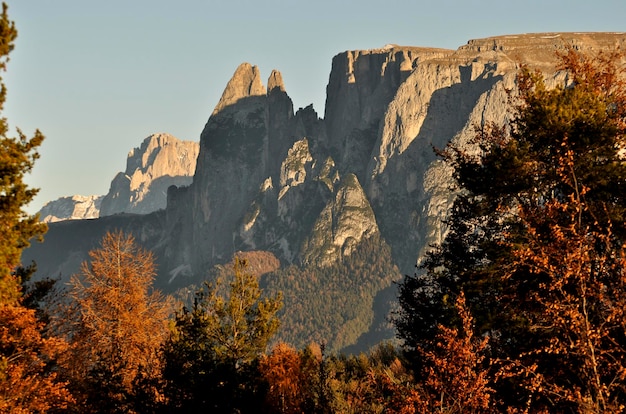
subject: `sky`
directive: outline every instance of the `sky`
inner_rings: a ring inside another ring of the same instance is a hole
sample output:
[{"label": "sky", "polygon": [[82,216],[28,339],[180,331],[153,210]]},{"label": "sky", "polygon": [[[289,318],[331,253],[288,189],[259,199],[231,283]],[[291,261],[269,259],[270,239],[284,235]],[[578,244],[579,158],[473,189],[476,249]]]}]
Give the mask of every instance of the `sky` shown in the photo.
[{"label": "sky", "polygon": [[153,133],[166,132],[184,140],[199,141],[200,134],[228,81],[239,64],[248,62],[259,67],[263,79],[267,80],[272,69],[280,70],[295,110],[310,104],[323,116],[326,89],[333,56],[347,50],[372,49],[391,44],[457,49],[471,39],[498,35],[543,32],[626,31],[626,0],[429,0],[354,0],[166,0],[5,0],[9,6],[8,13],[18,28],[18,37],[6,72],[0,75],[8,88],[7,100],[2,114],[13,128],[18,127],[30,137],[37,128],[46,136],[33,172],[27,176],[27,183],[41,192],[27,208],[28,213],[35,213],[48,201],[71,195],[105,195],[115,174],[125,170],[127,153]]}]

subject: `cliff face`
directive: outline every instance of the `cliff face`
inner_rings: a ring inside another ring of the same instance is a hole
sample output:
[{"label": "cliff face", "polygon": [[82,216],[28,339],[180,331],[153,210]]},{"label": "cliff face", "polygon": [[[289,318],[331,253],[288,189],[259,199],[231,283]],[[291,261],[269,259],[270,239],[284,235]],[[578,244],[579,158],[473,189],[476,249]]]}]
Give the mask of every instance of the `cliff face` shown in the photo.
[{"label": "cliff face", "polygon": [[167,190],[170,186],[185,186],[191,184],[199,148],[196,142],[179,140],[171,135],[162,133],[151,135],[145,139],[140,146],[130,151],[127,158],[127,164],[125,172],[118,173],[111,183],[110,190],[102,200],[100,215],[105,216],[122,213],[145,214],[166,208]]},{"label": "cliff face", "polygon": [[443,148],[448,142],[455,141],[471,151],[470,139],[474,136],[474,128],[488,122],[505,123],[508,115],[508,90],[514,89],[516,74],[522,64],[542,71],[548,79],[548,85],[564,81],[564,75],[556,71],[557,52],[563,52],[572,47],[582,52],[596,52],[600,50],[611,50],[626,45],[626,35],[622,33],[601,33],[595,34],[548,33],[497,37],[470,41],[455,52],[420,62],[397,90],[393,99],[387,107],[379,125],[377,139],[368,164],[365,186],[368,197],[376,214],[383,237],[391,244],[397,262],[405,272],[428,250],[430,245],[440,242],[445,232],[442,222],[455,196],[450,191],[451,175],[445,165],[436,159],[432,147]]},{"label": "cliff face", "polygon": [[[433,243],[441,241],[446,231],[442,223],[453,200],[451,173],[432,151],[454,140],[471,152],[474,128],[487,122],[506,123],[508,115],[508,90],[514,89],[516,74],[522,63],[543,71],[550,84],[565,81],[565,75],[556,71],[556,52],[572,47],[585,52],[626,47],[626,35],[618,33],[584,34],[545,34],[505,36],[474,40],[454,51],[438,49],[393,46],[367,51],[348,51],[334,57],[328,85],[324,120],[310,106],[295,113],[280,72],[273,71],[264,87],[258,67],[243,63],[235,72],[201,134],[195,174],[189,187],[168,188],[166,211],[147,215],[144,227],[136,216],[128,226],[146,246],[159,254],[159,283],[172,289],[204,279],[213,265],[229,262],[234,252],[257,250],[272,252],[284,266],[293,265],[322,272],[359,251],[376,250],[373,240],[383,239],[401,273],[413,273],[414,265]],[[149,160],[181,158],[178,151],[169,151],[167,137],[156,137],[130,153],[126,173],[118,175],[102,205],[107,212],[126,211],[116,205],[118,199],[134,200],[137,213],[142,205],[154,205],[147,194],[153,193],[158,169],[149,167]],[[36,250],[55,245],[54,239],[41,247],[34,245],[24,257],[37,260]],[[380,304],[375,320],[383,320],[389,306]],[[385,286],[385,298],[395,296],[386,289],[392,282],[379,283],[374,279],[372,286]],[[318,292],[297,291],[296,305],[303,295],[316,296]],[[188,148],[188,166],[195,153]],[[132,219],[118,216],[114,223]],[[71,232],[72,225],[64,227],[64,234]]]}]

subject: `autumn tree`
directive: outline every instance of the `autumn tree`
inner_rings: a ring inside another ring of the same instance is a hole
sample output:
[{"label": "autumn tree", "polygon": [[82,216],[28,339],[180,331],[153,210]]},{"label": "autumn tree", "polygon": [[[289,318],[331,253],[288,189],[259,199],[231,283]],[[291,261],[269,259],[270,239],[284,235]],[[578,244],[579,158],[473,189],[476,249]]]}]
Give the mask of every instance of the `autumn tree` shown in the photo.
[{"label": "autumn tree", "polygon": [[298,352],[287,344],[281,342],[274,347],[270,354],[261,356],[259,367],[261,378],[268,383],[268,388],[265,400],[266,408],[269,412],[280,413],[301,413],[304,405],[306,394],[302,388],[304,384],[304,371],[303,362]]},{"label": "autumn tree", "polygon": [[258,358],[264,353],[271,338],[277,331],[279,324],[276,314],[282,305],[281,294],[264,299],[256,276],[249,272],[245,260],[234,258],[233,277],[226,292],[221,287],[221,281],[206,284],[204,288],[198,291],[191,307],[183,307],[176,315],[173,330],[164,350],[166,391],[171,410],[194,411],[204,409],[212,412],[257,411],[263,401],[256,388],[259,380],[258,367]]},{"label": "autumn tree", "polygon": [[132,404],[134,384],[139,377],[158,377],[161,372],[159,350],[167,335],[167,322],[170,312],[170,302],[160,293],[151,289],[155,274],[153,255],[137,246],[132,236],[119,232],[105,234],[99,248],[89,252],[90,261],[83,262],[80,273],[72,276],[68,293],[71,300],[69,306],[58,313],[56,322],[58,329],[66,335],[70,345],[69,357],[64,361],[64,367],[83,398],[83,403],[90,412],[127,412]]},{"label": "autumn tree", "polygon": [[35,311],[22,306],[0,305],[0,413],[43,413],[59,410],[65,410],[73,405],[74,399],[61,379],[55,369],[57,359],[66,351],[67,343],[57,338],[42,336],[41,324],[36,320]]},{"label": "autumn tree", "polygon": [[[588,188],[575,185],[577,180],[573,167],[573,153],[569,150],[558,163],[564,181],[571,183],[569,198],[562,201],[552,200],[540,209],[525,209],[519,213],[527,228],[527,243],[514,249],[514,261],[503,277],[513,279],[513,286],[519,286],[514,276],[521,271],[527,272],[541,280],[537,288],[526,297],[520,307],[522,314],[533,331],[549,333],[546,345],[522,353],[516,358],[504,362],[502,376],[512,378],[525,386],[528,391],[527,407],[536,407],[538,402],[550,401],[548,408],[588,413],[620,413],[626,409],[626,329],[626,245],[621,238],[615,239],[611,225],[593,226],[583,223],[581,218],[589,208],[585,200]],[[516,303],[520,302],[518,298],[511,298]],[[507,294],[503,300],[510,300]]]},{"label": "autumn tree", "polygon": [[[586,57],[571,50],[561,56],[562,84],[554,88],[547,87],[541,74],[524,69],[519,73],[511,122],[507,125],[487,125],[477,130],[473,152],[451,143],[441,154],[453,168],[459,192],[447,222],[449,231],[443,243],[428,254],[422,273],[406,278],[400,288],[401,309],[396,325],[415,366],[423,368],[417,349],[433,350],[436,345],[437,326],[460,327],[453,311],[456,298],[464,291],[469,309],[475,320],[475,336],[490,336],[488,358],[494,363],[511,364],[493,385],[504,404],[528,411],[608,410],[623,404],[623,372],[620,364],[609,366],[607,361],[619,356],[625,347],[622,293],[621,254],[626,234],[626,164],[623,157],[626,134],[626,87],[624,83],[623,55],[606,52]],[[519,378],[527,374],[536,380],[534,388]],[[606,372],[606,376],[593,374],[594,366]],[[605,354],[605,361],[600,363],[598,352]],[[519,376],[506,376],[515,371]]]},{"label": "autumn tree", "polygon": [[488,344],[489,337],[479,338],[474,336],[473,319],[466,305],[464,294],[462,292],[457,298],[455,306],[461,322],[461,329],[452,328],[441,325],[435,339],[435,346],[430,350],[419,350],[425,363],[420,403],[430,412],[455,413],[481,413],[496,412],[495,402],[491,395],[495,392],[490,386],[490,379],[485,360],[486,348]]}]

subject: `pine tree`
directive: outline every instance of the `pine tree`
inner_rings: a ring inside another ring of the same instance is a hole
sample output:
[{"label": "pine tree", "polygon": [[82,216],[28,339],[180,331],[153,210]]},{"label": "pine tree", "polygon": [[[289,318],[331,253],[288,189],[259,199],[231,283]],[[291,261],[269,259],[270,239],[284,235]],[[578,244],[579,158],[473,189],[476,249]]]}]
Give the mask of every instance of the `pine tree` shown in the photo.
[{"label": "pine tree", "polygon": [[164,376],[167,383],[167,394],[171,409],[190,411],[209,409],[213,412],[233,412],[237,410],[255,413],[262,401],[255,388],[259,378],[258,359],[265,351],[270,340],[277,331],[279,324],[276,314],[282,305],[282,296],[279,294],[271,298],[262,298],[257,278],[247,270],[247,261],[235,258],[233,269],[234,276],[230,283],[228,292],[224,293],[220,287],[220,282],[209,284],[197,292],[192,308],[183,307],[177,314],[171,337],[165,345],[165,367]]},{"label": "pine tree", "polygon": [[[8,121],[0,117],[0,229],[0,319],[0,413],[40,413],[66,409],[73,404],[73,399],[66,387],[66,383],[60,380],[56,371],[56,361],[65,351],[67,344],[60,339],[44,335],[43,324],[37,320],[35,310],[25,308],[20,285],[34,270],[34,265],[26,268],[20,267],[20,257],[23,249],[28,247],[31,238],[40,237],[47,229],[46,225],[38,222],[38,216],[29,216],[23,209],[33,198],[39,190],[30,188],[24,182],[24,175],[31,171],[38,156],[37,149],[44,137],[38,130],[31,139],[18,131],[18,138],[8,136]],[[17,33],[15,25],[8,17],[7,5],[3,3],[0,19],[0,70],[6,70],[9,54],[13,49]],[[3,107],[6,97],[6,87],[0,78],[0,112]]]},{"label": "pine tree", "polygon": [[[19,287],[21,280],[15,276],[15,270],[20,264],[21,251],[29,245],[30,240],[34,237],[39,237],[46,232],[47,226],[43,223],[39,223],[38,217],[29,215],[22,209],[37,195],[38,189],[29,188],[24,182],[24,175],[32,170],[35,160],[39,158],[37,150],[45,137],[37,130],[33,137],[29,138],[18,130],[18,138],[7,136],[9,128],[6,118],[0,118],[0,227],[2,231],[0,235],[0,303],[15,303],[19,297]],[[0,17],[0,70],[5,71],[9,59],[8,55],[13,50],[17,32],[14,22],[10,21],[7,12],[8,6],[3,3],[2,13]],[[6,99],[6,87],[0,79],[0,112]]]}]

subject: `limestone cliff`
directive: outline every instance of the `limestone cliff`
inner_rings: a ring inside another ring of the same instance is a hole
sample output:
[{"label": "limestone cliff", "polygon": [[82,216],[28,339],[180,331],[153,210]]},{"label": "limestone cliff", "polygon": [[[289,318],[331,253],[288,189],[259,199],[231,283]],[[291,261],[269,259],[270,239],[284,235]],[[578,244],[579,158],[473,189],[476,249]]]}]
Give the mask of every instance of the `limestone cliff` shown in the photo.
[{"label": "limestone cliff", "polygon": [[412,266],[432,244],[440,241],[445,233],[442,223],[455,196],[450,191],[451,175],[444,164],[436,160],[432,147],[442,148],[453,139],[471,151],[469,143],[475,128],[488,122],[505,123],[508,116],[507,91],[514,88],[516,74],[522,64],[542,70],[548,79],[548,84],[565,81],[563,75],[555,70],[557,62],[556,52],[572,47],[584,52],[612,49],[626,45],[626,35],[621,33],[574,34],[569,33],[549,33],[497,37],[470,41],[456,51],[420,61],[399,87],[381,117],[376,140],[369,160],[364,187],[374,210],[383,236],[391,245],[397,262],[405,272],[409,272]]},{"label": "limestone cliff", "polygon": [[339,258],[350,256],[355,247],[364,240],[379,232],[374,213],[363,190],[354,174],[348,174],[340,181],[336,192],[321,212],[313,227],[312,231],[303,244],[301,250],[301,260],[304,265],[309,265],[313,264],[322,267],[329,266]]},{"label": "limestone cliff", "polygon": [[179,140],[170,134],[158,133],[145,138],[140,146],[130,151],[128,155],[125,172],[118,173],[111,183],[110,190],[101,202],[100,216],[105,216],[122,213],[146,214],[166,207],[167,189],[171,186],[188,186],[192,181],[199,149],[197,142]]}]

